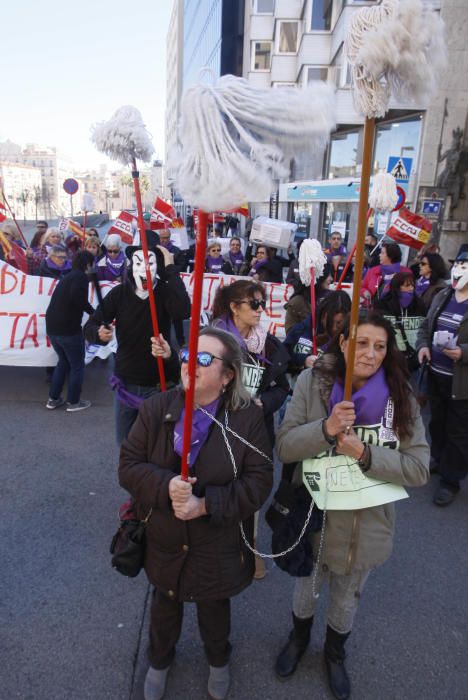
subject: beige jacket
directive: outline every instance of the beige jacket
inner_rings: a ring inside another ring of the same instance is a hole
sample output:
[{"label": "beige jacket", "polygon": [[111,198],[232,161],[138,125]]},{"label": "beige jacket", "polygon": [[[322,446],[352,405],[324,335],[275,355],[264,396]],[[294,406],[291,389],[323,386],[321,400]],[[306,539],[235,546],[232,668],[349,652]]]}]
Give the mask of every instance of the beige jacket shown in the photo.
[{"label": "beige jacket", "polygon": [[[324,545],[320,563],[323,569],[348,575],[355,571],[365,571],[384,563],[391,554],[393,539],[395,516],[394,503],[355,511],[327,511]],[[330,447],[322,432],[322,421],[327,415],[328,400],[332,386],[325,374],[320,372],[320,365],[314,369],[303,371],[299,377],[284,419],[277,434],[277,449],[280,460],[289,463],[315,456]],[[372,458],[368,476],[405,486],[423,486],[429,478],[429,449],[425,436],[425,430],[416,401],[411,397],[414,414],[414,427],[412,436],[402,441],[398,450],[375,446],[370,446]],[[295,480],[301,480],[301,465],[297,466]],[[314,547],[316,553],[320,532],[315,536]],[[331,355],[325,355],[322,361],[326,364]]]}]

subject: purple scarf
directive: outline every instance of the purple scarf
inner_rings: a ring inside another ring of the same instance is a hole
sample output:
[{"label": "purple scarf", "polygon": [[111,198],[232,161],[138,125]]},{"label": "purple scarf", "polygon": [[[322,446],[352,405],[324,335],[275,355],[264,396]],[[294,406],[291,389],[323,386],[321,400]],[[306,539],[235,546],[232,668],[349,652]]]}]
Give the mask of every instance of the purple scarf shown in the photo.
[{"label": "purple scarf", "polygon": [[125,256],[122,250],[114,261],[106,255],[105,261],[105,265],[112,278],[115,278],[124,275],[125,265]]},{"label": "purple scarf", "polygon": [[[213,422],[211,418],[204,413],[200,409],[196,409],[193,413],[190,453],[190,468],[195,463],[200,451],[207,439],[209,430]],[[185,406],[179,419],[176,423],[174,429],[174,451],[180,456],[182,456],[183,444],[183,432],[185,412]],[[212,415],[216,415],[220,399],[219,398],[203,408]]]},{"label": "purple scarf", "polygon": [[233,253],[229,250],[229,257],[230,261],[233,266],[233,267],[240,266],[244,261],[244,257],[242,253],[242,252],[237,253]]},{"label": "purple scarf", "polygon": [[132,409],[138,409],[145,399],[145,397],[136,395],[126,390],[124,382],[120,378],[113,374],[108,380],[112,390],[117,392],[118,400],[125,406]]},{"label": "purple scarf", "polygon": [[429,287],[431,283],[429,279],[422,276],[421,275],[416,282],[415,290],[417,297],[421,297]]},{"label": "purple scarf", "polygon": [[66,260],[64,264],[65,265],[59,266],[50,259],[51,258],[46,258],[46,263],[49,268],[63,272],[65,272],[71,269],[71,262],[70,260]]},{"label": "purple scarf", "polygon": [[222,269],[225,260],[221,257],[216,258],[211,256],[207,256],[206,261],[206,271],[211,272],[218,274]]},{"label": "purple scarf", "polygon": [[412,302],[414,298],[414,292],[399,292],[399,300],[401,308],[404,309],[408,308],[409,306]]},{"label": "purple scarf", "polygon": [[380,296],[381,297],[385,296],[390,290],[390,286],[391,280],[395,274],[399,273],[401,266],[400,262],[384,265],[380,265],[380,271],[382,278],[383,283],[383,287]]},{"label": "purple scarf", "polygon": [[[380,424],[383,418],[388,399],[390,394],[383,367],[379,367],[381,368],[371,377],[367,381],[359,390],[353,393],[351,399],[354,403],[356,415],[356,425],[363,426]],[[343,401],[344,391],[344,385],[341,379],[337,379],[333,386],[329,401],[328,408],[329,416],[335,404]]]},{"label": "purple scarf", "polygon": [[166,243],[161,243],[160,241],[159,245],[160,245],[168,250],[169,252],[174,253],[175,251],[175,247],[172,241],[170,240]]}]

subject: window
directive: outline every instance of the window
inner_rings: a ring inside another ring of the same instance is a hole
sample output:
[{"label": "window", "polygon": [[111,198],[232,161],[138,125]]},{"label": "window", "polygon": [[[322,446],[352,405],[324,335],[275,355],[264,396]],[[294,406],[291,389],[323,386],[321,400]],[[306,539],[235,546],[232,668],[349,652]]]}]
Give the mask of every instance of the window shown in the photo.
[{"label": "window", "polygon": [[328,67],[307,67],[307,85],[314,81],[327,81],[328,77]]},{"label": "window", "polygon": [[299,25],[298,21],[279,21],[279,29],[277,37],[277,49],[278,53],[284,53],[293,54],[297,52],[298,36],[298,31]]},{"label": "window", "polygon": [[331,28],[331,24],[333,4],[333,0],[312,0],[311,31],[329,31]]},{"label": "window", "polygon": [[272,42],[270,41],[252,42],[252,70],[263,71],[269,71],[271,64]]},{"label": "window", "polygon": [[331,63],[333,79],[336,87],[341,88],[351,85],[352,76],[351,72],[352,68],[344,55],[343,43]]},{"label": "window", "polygon": [[376,128],[376,135],[374,159],[374,173],[382,169],[386,172],[389,157],[399,157],[412,159],[412,169],[414,169],[417,161],[422,121],[421,115],[416,115],[408,119],[378,124]]},{"label": "window", "polygon": [[346,177],[353,177],[359,174],[358,164],[359,142],[359,133],[357,132],[338,133],[333,136],[330,143],[330,150],[328,176],[329,178]]},{"label": "window", "polygon": [[253,0],[253,12],[256,14],[274,14],[274,7],[275,3],[274,0]]}]

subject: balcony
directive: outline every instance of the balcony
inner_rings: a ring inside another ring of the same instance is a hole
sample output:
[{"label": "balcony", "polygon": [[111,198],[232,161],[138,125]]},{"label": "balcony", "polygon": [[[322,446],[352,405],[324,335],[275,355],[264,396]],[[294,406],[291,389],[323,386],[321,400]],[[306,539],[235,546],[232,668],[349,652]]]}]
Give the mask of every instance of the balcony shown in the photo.
[{"label": "balcony", "polygon": [[297,55],[281,55],[275,54],[272,59],[271,70],[271,82],[296,82],[297,70]]},{"label": "balcony", "polygon": [[251,15],[250,35],[249,39],[253,41],[257,40],[272,40],[274,35],[275,19],[273,15]]}]

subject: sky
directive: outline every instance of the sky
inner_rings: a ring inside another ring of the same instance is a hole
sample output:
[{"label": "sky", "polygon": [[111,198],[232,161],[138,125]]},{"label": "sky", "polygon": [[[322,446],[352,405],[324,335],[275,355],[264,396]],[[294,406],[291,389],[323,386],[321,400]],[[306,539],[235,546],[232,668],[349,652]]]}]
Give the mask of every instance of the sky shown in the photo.
[{"label": "sky", "polygon": [[118,107],[128,104],[139,108],[156,149],[155,158],[164,159],[165,81],[166,36],[173,0],[80,0],[75,3],[68,0],[17,0],[3,5],[1,14],[2,34],[0,45],[0,64],[2,68],[0,82],[0,142],[9,139],[24,146],[27,142],[56,147],[73,158],[78,168],[94,168],[100,163],[111,163],[106,157],[98,153],[90,140],[90,128],[93,123],[108,119]]}]

